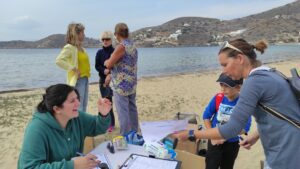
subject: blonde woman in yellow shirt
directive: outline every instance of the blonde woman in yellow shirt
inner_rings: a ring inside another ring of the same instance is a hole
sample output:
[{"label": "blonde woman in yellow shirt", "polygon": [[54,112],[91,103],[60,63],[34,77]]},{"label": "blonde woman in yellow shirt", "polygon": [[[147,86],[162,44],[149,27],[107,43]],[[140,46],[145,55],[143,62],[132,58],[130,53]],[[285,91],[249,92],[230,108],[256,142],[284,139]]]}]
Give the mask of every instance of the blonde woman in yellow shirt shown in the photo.
[{"label": "blonde woman in yellow shirt", "polygon": [[86,51],[82,46],[85,36],[84,31],[85,27],[80,23],[69,23],[66,38],[66,44],[56,59],[56,65],[63,69],[67,71],[67,84],[71,86],[75,86],[79,93],[81,105],[80,104],[79,110],[86,112],[86,110],[88,99],[88,79],[90,76],[90,68],[89,57]]}]

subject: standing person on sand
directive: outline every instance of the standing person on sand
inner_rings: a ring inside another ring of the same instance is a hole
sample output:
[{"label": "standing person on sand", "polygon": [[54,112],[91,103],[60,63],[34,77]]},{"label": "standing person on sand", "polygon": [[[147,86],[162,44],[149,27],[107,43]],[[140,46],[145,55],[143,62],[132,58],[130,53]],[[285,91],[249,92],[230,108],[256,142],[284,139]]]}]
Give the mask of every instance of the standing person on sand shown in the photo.
[{"label": "standing person on sand", "polygon": [[67,71],[67,84],[71,86],[75,86],[78,91],[80,95],[80,99],[81,103],[79,110],[86,112],[88,101],[89,86],[90,68],[89,57],[86,51],[83,47],[83,43],[85,36],[84,31],[85,27],[80,23],[69,23],[66,38],[66,44],[56,59],[56,65],[63,69]]},{"label": "standing person on sand", "polygon": [[128,26],[124,23],[118,23],[115,27],[115,34],[116,38],[119,43],[116,47],[114,51],[109,59],[105,61],[104,65],[109,69],[111,69],[111,77],[112,81],[111,86],[113,91],[114,101],[117,110],[120,127],[120,132],[123,136],[132,130],[138,131],[138,114],[136,104],[136,97],[137,75],[137,67],[138,53],[136,48],[133,42],[129,38],[129,31]]},{"label": "standing person on sand", "polygon": [[241,89],[239,99],[233,111],[230,119],[226,124],[210,129],[198,131],[184,131],[175,135],[182,140],[190,138],[228,139],[237,135],[241,132],[247,121],[252,114],[255,118],[257,123],[257,131],[243,140],[240,145],[248,149],[260,139],[263,146],[266,158],[265,169],[299,169],[300,149],[299,143],[300,137],[299,129],[288,122],[271,115],[259,107],[259,103],[270,107],[293,119],[300,121],[300,106],[288,82],[275,72],[268,71],[270,68],[263,66],[256,56],[255,49],[263,54],[268,45],[263,41],[259,41],[254,46],[243,39],[237,39],[229,42],[225,42],[219,53],[219,62],[223,68],[223,72],[235,80],[244,78],[245,80]]},{"label": "standing person on sand", "polygon": [[[207,129],[216,127],[227,123],[237,102],[239,98],[239,93],[244,79],[234,80],[228,76],[223,73],[219,77],[217,81],[221,88],[221,92],[216,94],[211,100],[207,106],[203,114],[203,118],[204,124]],[[239,145],[239,136],[236,136],[226,140],[223,139],[219,140],[212,139],[208,141],[208,145],[205,162],[206,162],[206,169],[218,169],[220,166],[220,169],[233,169],[235,161],[238,155],[240,146]],[[243,134],[249,131],[251,124],[251,118],[249,118],[247,123],[243,130],[242,134]]]},{"label": "standing person on sand", "polygon": [[[108,69],[104,66],[104,62],[108,59],[109,59],[114,50],[114,48],[112,45],[112,40],[113,36],[112,32],[108,31],[106,31],[101,34],[100,39],[102,41],[103,47],[97,51],[95,59],[95,69],[98,71],[99,75],[99,88],[101,95],[104,98],[108,98],[112,103],[112,99],[113,93],[111,87],[109,86],[110,80],[111,82],[110,70]],[[112,132],[115,126],[115,119],[113,111],[113,109],[111,109],[110,113],[111,119],[111,123],[109,129],[108,127],[108,132]]]}]

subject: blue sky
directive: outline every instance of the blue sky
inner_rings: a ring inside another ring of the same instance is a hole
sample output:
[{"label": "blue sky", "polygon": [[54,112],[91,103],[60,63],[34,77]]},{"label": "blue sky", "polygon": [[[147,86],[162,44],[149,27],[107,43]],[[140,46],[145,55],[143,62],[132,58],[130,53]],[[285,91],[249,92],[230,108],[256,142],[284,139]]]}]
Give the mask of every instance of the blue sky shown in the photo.
[{"label": "blue sky", "polygon": [[86,28],[85,33],[87,37],[97,38],[102,31],[109,30],[113,30],[115,24],[119,22],[123,22],[127,23],[131,31],[150,26],[155,26],[176,18],[186,16],[192,16],[216,18],[225,20],[230,19],[237,18],[257,13],[287,4],[296,0],[204,0],[127,0],[123,1],[117,0],[1,0],[0,19],[0,41],[15,40],[38,40],[52,34],[59,33],[65,33],[67,25],[73,21],[83,23]]}]

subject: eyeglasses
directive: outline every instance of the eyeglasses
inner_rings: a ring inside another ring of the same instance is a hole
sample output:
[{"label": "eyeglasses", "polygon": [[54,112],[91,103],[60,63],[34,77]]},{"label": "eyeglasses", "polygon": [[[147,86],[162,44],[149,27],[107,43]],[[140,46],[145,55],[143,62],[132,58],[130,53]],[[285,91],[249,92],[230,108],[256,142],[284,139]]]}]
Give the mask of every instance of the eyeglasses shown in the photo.
[{"label": "eyeglasses", "polygon": [[109,38],[102,38],[102,41],[108,41],[112,39]]},{"label": "eyeglasses", "polygon": [[221,48],[221,50],[227,48],[229,48],[239,52],[243,54],[244,54],[241,50],[237,48],[232,45],[227,41],[226,40]]}]

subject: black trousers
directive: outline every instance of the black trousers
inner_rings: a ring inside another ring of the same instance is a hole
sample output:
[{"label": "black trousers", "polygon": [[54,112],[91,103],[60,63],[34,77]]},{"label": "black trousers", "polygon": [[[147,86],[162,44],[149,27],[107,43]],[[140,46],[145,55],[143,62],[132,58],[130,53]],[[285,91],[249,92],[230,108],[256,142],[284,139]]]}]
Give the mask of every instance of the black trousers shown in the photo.
[{"label": "black trousers", "polygon": [[239,151],[239,142],[226,142],[221,145],[212,145],[210,139],[208,142],[208,147],[205,162],[206,160],[206,169],[219,169],[220,166],[220,169],[233,169],[234,163]]},{"label": "black trousers", "polygon": [[[111,102],[112,104],[112,97],[113,93],[111,88],[109,86],[105,87],[103,86],[104,84],[105,83],[100,80],[99,85],[99,89],[102,97],[105,98],[109,99]],[[109,113],[111,117],[111,122],[110,126],[115,126],[115,119],[113,111],[113,107],[112,107]]]}]

